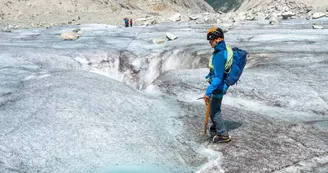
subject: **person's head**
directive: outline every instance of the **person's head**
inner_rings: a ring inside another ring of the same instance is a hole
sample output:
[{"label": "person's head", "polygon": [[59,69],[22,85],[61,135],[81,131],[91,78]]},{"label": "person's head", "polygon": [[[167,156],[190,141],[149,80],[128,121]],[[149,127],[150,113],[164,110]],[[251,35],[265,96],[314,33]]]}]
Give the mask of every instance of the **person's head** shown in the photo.
[{"label": "person's head", "polygon": [[214,28],[209,29],[207,35],[207,40],[209,40],[209,42],[212,48],[215,47],[216,44],[221,41],[224,40],[224,34],[222,30],[223,29],[212,27]]}]

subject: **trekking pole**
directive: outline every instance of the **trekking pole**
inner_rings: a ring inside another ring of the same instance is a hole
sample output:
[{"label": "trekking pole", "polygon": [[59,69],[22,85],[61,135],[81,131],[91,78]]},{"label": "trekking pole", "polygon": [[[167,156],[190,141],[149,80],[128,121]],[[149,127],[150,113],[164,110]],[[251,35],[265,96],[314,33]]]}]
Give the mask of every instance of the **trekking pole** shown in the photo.
[{"label": "trekking pole", "polygon": [[209,101],[206,101],[206,112],[205,121],[204,130],[204,134],[205,136],[207,132],[207,128],[209,119],[210,108],[210,104]]}]

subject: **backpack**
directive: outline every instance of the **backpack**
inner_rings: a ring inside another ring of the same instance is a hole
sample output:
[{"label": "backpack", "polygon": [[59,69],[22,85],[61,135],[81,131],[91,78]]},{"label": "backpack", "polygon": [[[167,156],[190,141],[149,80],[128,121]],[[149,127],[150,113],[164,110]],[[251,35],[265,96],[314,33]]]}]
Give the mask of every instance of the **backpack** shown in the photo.
[{"label": "backpack", "polygon": [[225,83],[230,86],[236,84],[240,77],[246,64],[248,52],[244,50],[234,47],[233,49],[232,47],[233,54],[233,58],[232,63],[230,68],[227,73],[226,71]]}]

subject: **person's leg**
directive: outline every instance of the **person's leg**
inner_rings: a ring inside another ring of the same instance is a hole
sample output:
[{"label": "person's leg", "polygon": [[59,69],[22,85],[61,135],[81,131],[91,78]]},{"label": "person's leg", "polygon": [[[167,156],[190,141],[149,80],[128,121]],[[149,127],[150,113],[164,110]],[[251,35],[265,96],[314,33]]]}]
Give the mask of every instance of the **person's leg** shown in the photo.
[{"label": "person's leg", "polygon": [[216,134],[213,138],[213,142],[216,143],[220,143],[227,142],[231,141],[231,137],[228,134],[228,130],[227,132],[226,127],[224,121],[222,117],[221,110],[222,98],[217,98],[213,97],[211,101],[211,117],[212,121],[215,126],[216,130]]},{"label": "person's leg", "polygon": [[222,117],[221,110],[222,98],[218,98],[212,97],[210,103],[211,110],[210,111],[210,116],[213,124],[216,129],[217,134],[222,135],[226,135],[227,133],[227,132],[224,121]]},{"label": "person's leg", "polygon": [[210,106],[210,117],[212,124],[209,128],[210,133],[211,137],[215,136],[216,134],[216,124],[214,120],[215,111],[213,110],[216,110],[216,106],[214,106],[215,104],[213,101],[212,97],[211,97],[209,102]]}]

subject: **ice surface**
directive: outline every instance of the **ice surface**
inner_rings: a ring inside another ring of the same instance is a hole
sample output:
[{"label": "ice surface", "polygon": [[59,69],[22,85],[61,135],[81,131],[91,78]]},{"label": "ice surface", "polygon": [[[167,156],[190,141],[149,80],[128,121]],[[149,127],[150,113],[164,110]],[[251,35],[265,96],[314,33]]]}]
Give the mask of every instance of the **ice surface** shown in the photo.
[{"label": "ice surface", "polygon": [[[327,168],[328,137],[327,126],[327,90],[328,78],[327,58],[328,50],[327,44],[328,30],[311,30],[312,21],[286,20],[281,25],[273,26],[258,22],[247,22],[237,25],[226,34],[226,42],[247,50],[250,54],[247,66],[238,85],[231,87],[223,103],[223,114],[233,140],[230,144],[213,145],[208,138],[202,136],[205,110],[203,100],[196,100],[204,94],[207,84],[204,77],[208,72],[206,68],[211,51],[206,39],[206,30],[212,26],[183,23],[167,23],[146,27],[120,28],[104,25],[83,25],[70,28],[64,27],[60,28],[17,30],[10,33],[0,33],[0,172],[89,172],[128,171],[141,169],[141,171],[194,172],[284,172],[302,170],[312,172],[324,172]],[[74,41],[64,41],[59,38],[59,33],[68,32],[77,27],[82,29],[81,37]],[[177,40],[156,44],[152,43],[153,38],[164,38],[167,31],[179,36]],[[320,20],[322,25],[326,25],[328,21]]]}]

